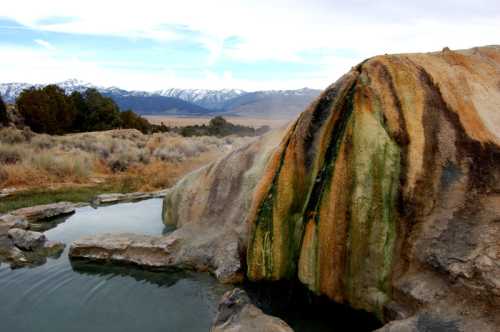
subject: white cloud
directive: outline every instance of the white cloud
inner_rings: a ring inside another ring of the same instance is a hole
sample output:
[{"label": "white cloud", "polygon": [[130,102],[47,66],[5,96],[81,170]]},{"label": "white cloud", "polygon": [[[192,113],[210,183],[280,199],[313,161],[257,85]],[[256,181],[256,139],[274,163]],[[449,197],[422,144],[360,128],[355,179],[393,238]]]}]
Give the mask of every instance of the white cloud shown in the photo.
[{"label": "white cloud", "polygon": [[40,39],[35,39],[34,42],[39,45],[49,50],[53,50],[55,49],[52,44],[47,41]]},{"label": "white cloud", "polygon": [[[381,1],[294,0],[196,1],[192,0],[174,1],[143,0],[139,1],[115,1],[89,0],[77,6],[68,0],[15,0],[1,5],[4,15],[34,29],[72,33],[147,38],[159,41],[169,41],[185,38],[172,27],[179,26],[198,32],[195,38],[210,51],[206,62],[207,70],[220,59],[228,59],[245,62],[264,60],[304,63],[320,63],[330,69],[324,72],[310,73],[299,86],[324,87],[364,58],[379,54],[401,52],[414,52],[438,50],[445,46],[455,49],[497,43],[500,35],[500,3],[496,0],[478,0],[473,2],[462,0]],[[160,74],[140,73],[130,70],[110,70],[96,64],[84,63],[82,67],[89,66],[102,75],[91,80],[114,81],[119,83],[118,78],[123,79],[122,86],[142,81],[149,86],[167,81]],[[169,75],[168,86],[192,83],[196,87],[213,87],[225,84],[243,84],[236,87],[266,86],[269,82],[280,85],[275,88],[294,87],[298,82],[289,81],[275,82],[271,78],[263,77],[260,82],[234,78],[230,80],[221,78],[193,81]],[[235,36],[240,42],[230,48],[223,48],[223,42],[226,38]],[[323,57],[305,55],[318,50],[322,51]],[[75,76],[83,79],[88,73],[81,70]],[[349,50],[348,55],[338,56],[338,50]],[[50,24],[50,18],[71,18],[66,20],[54,20],[55,24]],[[57,66],[62,68],[72,61],[67,59]],[[160,80],[156,83],[147,83],[149,79]],[[42,76],[43,70],[39,69],[37,76]]]}]

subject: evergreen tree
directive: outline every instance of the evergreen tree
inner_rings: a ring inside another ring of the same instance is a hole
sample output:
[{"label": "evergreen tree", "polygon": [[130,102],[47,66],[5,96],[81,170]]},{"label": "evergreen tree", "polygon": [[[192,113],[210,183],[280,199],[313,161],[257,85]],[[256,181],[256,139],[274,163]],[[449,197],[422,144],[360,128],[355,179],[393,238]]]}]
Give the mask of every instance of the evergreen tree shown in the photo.
[{"label": "evergreen tree", "polygon": [[20,113],[24,118],[27,125],[34,131],[39,133],[58,134],[62,134],[71,130],[75,116],[75,109],[70,99],[65,95],[64,90],[55,85],[50,85],[41,89],[31,88],[23,91],[17,99],[16,104]]},{"label": "evergreen tree", "polygon": [[39,133],[58,134],[73,132],[109,130],[119,128],[135,128],[144,133],[152,132],[153,127],[148,121],[131,111],[121,112],[118,106],[111,98],[103,96],[95,89],[87,89],[84,93],[74,92],[68,96],[62,89],[55,85],[50,85],[43,88],[31,88],[23,91],[17,99],[16,104],[20,113],[24,118],[27,125],[34,131]]},{"label": "evergreen tree", "polygon": [[85,126],[85,131],[98,131],[114,129],[121,127],[122,123],[119,109],[115,102],[110,98],[102,96],[96,89],[87,89],[83,96],[87,106],[87,112]]},{"label": "evergreen tree", "polygon": [[75,116],[72,128],[72,131],[79,132],[85,131],[86,123],[87,123],[88,107],[86,101],[81,93],[75,90],[70,96],[71,102],[75,109]]},{"label": "evergreen tree", "polygon": [[5,104],[1,96],[0,97],[0,124],[5,125],[9,124],[8,123],[7,109]]},{"label": "evergreen tree", "polygon": [[147,133],[151,131],[152,127],[150,123],[145,119],[141,117],[132,111],[130,110],[126,110],[128,111],[121,112],[120,117],[121,115],[122,127],[128,129],[132,128],[137,129],[143,133]]}]

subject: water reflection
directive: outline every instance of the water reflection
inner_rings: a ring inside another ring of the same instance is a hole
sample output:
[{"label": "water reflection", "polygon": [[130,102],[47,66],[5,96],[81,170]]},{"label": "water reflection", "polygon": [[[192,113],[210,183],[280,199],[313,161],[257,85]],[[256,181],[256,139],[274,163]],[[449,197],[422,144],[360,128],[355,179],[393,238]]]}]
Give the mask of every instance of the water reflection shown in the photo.
[{"label": "water reflection", "polygon": [[5,264],[0,266],[0,291],[2,303],[0,307],[0,323],[1,331],[31,332],[58,331],[96,332],[161,331],[207,331],[215,313],[217,302],[228,287],[219,284],[208,274],[183,273],[178,271],[159,272],[147,271],[129,266],[103,265],[78,261],[70,262],[68,258],[69,243],[83,236],[104,233],[120,233],[129,232],[150,235],[158,235],[172,230],[165,229],[161,221],[161,199],[154,199],[135,203],[129,203],[103,207],[96,210],[90,207],[79,208],[74,215],[54,220],[50,223],[51,229],[45,233],[50,240],[63,242],[68,245],[59,258],[48,258],[45,264],[35,267],[12,270]]},{"label": "water reflection", "polygon": [[170,287],[176,284],[179,280],[189,278],[193,279],[197,275],[185,271],[175,270],[154,271],[141,269],[141,268],[128,265],[125,266],[113,264],[105,264],[89,262],[84,260],[73,260],[70,261],[73,270],[81,274],[103,277],[118,276],[127,276],[132,278],[137,281],[150,283],[162,287]]}]

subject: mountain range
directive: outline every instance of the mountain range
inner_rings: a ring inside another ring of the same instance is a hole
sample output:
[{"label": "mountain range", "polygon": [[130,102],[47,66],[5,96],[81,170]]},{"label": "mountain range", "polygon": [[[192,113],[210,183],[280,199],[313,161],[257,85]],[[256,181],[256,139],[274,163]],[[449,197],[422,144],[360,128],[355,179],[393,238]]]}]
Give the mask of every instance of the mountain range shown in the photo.
[{"label": "mountain range", "polygon": [[[54,83],[69,93],[76,91],[82,92],[89,88],[96,88],[100,93],[113,99],[121,109],[131,109],[139,114],[146,115],[210,116],[221,115],[279,118],[292,118],[302,111],[314,98],[318,96],[320,91],[307,88],[295,90],[273,90],[250,92],[237,89],[208,90],[202,89],[179,89],[171,88],[152,92],[140,91],[130,91],[114,87],[101,87],[75,79],[71,79],[62,82]],[[25,83],[1,83],[0,88],[0,94],[6,103],[14,103],[18,95],[24,90],[32,86],[39,87],[44,86]]]}]

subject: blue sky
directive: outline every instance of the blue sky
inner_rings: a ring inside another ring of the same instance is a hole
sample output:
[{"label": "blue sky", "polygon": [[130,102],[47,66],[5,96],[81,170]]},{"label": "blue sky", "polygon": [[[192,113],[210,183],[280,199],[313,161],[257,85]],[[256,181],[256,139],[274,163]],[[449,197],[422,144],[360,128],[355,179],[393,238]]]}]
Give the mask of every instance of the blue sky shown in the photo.
[{"label": "blue sky", "polygon": [[57,0],[32,1],[18,0],[2,4],[0,15],[0,82],[50,83],[75,78],[104,86],[116,86],[128,89],[153,90],[175,87],[184,88],[239,88],[249,90],[302,88],[300,87],[324,88],[357,63],[370,56],[386,53],[427,51],[438,50],[444,47],[461,48],[500,43],[500,5],[498,1],[418,1],[315,1],[259,1],[151,1],[97,1],[73,2]]}]

